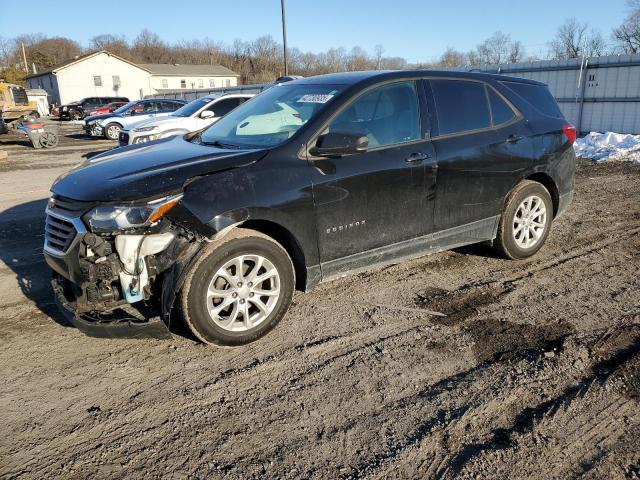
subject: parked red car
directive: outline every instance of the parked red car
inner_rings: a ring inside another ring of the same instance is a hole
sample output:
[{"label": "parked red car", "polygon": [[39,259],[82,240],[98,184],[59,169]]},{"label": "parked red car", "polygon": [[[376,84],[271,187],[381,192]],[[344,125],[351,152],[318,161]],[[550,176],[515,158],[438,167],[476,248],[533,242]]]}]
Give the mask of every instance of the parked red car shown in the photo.
[{"label": "parked red car", "polygon": [[111,113],[120,107],[128,103],[129,102],[113,102],[94,109],[89,112],[87,116],[97,115],[102,114]]}]

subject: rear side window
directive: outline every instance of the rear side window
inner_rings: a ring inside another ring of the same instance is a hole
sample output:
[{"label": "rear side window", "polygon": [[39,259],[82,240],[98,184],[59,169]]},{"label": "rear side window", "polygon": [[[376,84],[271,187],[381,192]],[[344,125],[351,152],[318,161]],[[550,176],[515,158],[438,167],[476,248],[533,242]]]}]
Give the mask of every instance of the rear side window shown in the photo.
[{"label": "rear side window", "polygon": [[492,116],[494,126],[500,125],[511,121],[515,115],[513,111],[492,88],[487,88]]},{"label": "rear side window", "polygon": [[557,118],[564,118],[555,100],[546,86],[514,82],[500,82],[521,97],[539,111],[545,115]]},{"label": "rear side window", "polygon": [[438,118],[439,134],[444,135],[488,128],[492,125],[484,84],[479,82],[456,80],[430,80]]},{"label": "rear side window", "polygon": [[216,117],[220,117],[225,115],[238,106],[240,102],[238,98],[232,98],[228,99],[225,99],[215,103],[206,109],[210,111],[213,111]]}]

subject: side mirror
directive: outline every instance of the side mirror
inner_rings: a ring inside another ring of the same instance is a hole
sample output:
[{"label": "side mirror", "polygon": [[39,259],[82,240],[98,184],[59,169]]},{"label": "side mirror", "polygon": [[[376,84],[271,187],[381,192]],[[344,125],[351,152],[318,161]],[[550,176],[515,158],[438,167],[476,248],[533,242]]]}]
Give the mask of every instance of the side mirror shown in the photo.
[{"label": "side mirror", "polygon": [[201,119],[206,119],[215,117],[215,113],[212,111],[208,110],[204,110],[199,115]]},{"label": "side mirror", "polygon": [[347,133],[331,132],[319,136],[314,147],[309,152],[315,156],[324,156],[329,157],[346,155],[364,152],[368,150],[368,140],[367,135]]}]

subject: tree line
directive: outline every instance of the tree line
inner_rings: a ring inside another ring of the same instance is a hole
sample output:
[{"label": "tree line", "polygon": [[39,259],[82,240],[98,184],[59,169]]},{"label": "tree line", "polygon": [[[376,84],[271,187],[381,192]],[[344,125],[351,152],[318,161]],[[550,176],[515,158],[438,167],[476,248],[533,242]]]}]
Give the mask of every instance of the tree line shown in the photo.
[{"label": "tree line", "polygon": [[[242,84],[268,82],[283,74],[283,56],[282,45],[270,36],[263,36],[251,41],[236,40],[230,44],[208,39],[167,43],[157,34],[144,29],[130,42],[122,35],[106,34],[94,36],[86,47],[72,39],[64,37],[50,37],[39,34],[27,34],[12,38],[0,37],[0,77],[10,82],[23,84],[27,74],[46,69],[85,53],[100,50],[105,50],[135,63],[216,64],[222,65],[238,73]],[[409,64],[405,58],[384,56],[384,46],[378,44],[371,54],[357,46],[348,50],[344,48],[331,48],[322,53],[303,52],[296,48],[288,48],[289,73],[307,76],[333,72],[378,69],[457,67],[511,63],[544,59],[565,59],[621,53],[640,53],[640,0],[628,0],[628,11],[623,23],[611,31],[611,42],[606,41],[602,33],[573,18],[568,19],[558,28],[554,37],[547,45],[546,53],[541,56],[528,55],[522,43],[499,30],[467,53],[449,47],[435,61]],[[24,56],[28,65],[28,73],[25,71]]]}]

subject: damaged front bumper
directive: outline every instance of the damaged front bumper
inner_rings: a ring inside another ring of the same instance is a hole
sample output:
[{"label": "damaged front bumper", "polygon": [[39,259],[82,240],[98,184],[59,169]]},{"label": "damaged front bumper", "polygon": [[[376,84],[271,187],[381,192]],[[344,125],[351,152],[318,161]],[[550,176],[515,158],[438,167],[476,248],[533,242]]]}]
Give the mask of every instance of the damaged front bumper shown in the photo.
[{"label": "damaged front bumper", "polygon": [[74,303],[67,299],[64,292],[65,288],[64,284],[65,280],[56,275],[51,282],[56,304],[66,319],[87,336],[102,338],[145,338],[168,339],[172,337],[167,325],[160,316],[145,318],[130,311],[130,307],[124,306],[115,308],[109,312],[101,313],[88,312],[80,313],[76,311]]}]

